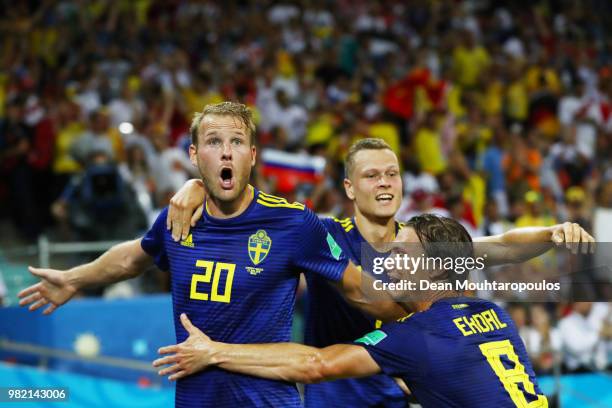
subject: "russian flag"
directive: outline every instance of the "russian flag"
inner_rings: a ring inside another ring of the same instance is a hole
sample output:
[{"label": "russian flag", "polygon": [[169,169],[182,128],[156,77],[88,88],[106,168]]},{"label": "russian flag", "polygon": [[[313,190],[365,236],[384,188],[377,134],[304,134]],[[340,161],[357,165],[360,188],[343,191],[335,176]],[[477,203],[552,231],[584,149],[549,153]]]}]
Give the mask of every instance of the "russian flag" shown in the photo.
[{"label": "russian flag", "polygon": [[263,165],[262,170],[264,177],[277,180],[277,191],[286,193],[294,190],[298,184],[305,183],[316,183],[322,179],[326,163],[325,158],[318,156],[313,156],[303,153],[291,153],[279,150],[265,148],[262,152],[261,157]]}]

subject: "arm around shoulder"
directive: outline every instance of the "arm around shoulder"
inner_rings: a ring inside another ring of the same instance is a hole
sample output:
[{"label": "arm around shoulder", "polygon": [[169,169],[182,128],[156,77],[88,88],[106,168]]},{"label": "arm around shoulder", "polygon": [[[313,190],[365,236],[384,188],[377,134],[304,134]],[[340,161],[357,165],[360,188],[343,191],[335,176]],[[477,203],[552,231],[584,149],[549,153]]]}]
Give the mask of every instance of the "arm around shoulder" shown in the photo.
[{"label": "arm around shoulder", "polygon": [[363,273],[351,262],[349,262],[343,274],[342,279],[335,284],[348,302],[371,316],[386,322],[393,321],[405,316],[407,312],[406,308],[395,301],[390,293],[385,291],[375,291],[374,286],[374,280],[370,275]]},{"label": "arm around shoulder", "polygon": [[344,378],[369,376],[379,373],[381,369],[364,347],[350,344],[338,344],[326,347],[322,349],[294,343],[286,343],[251,345],[217,343],[213,364],[227,370],[270,379],[304,383],[314,383]]}]

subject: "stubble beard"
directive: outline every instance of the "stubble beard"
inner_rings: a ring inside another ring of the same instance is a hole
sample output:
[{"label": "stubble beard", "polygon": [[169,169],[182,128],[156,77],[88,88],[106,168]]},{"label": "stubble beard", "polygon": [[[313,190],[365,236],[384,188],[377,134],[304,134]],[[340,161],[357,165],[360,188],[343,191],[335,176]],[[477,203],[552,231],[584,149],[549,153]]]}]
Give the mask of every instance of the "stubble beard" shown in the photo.
[{"label": "stubble beard", "polygon": [[208,179],[207,174],[202,168],[201,166],[198,166],[201,178],[204,184],[208,198],[224,204],[230,204],[239,199],[246,188],[249,182],[238,182],[238,178],[236,178],[236,186],[234,190],[230,191],[223,190],[218,184],[218,175],[213,176],[213,180]]}]

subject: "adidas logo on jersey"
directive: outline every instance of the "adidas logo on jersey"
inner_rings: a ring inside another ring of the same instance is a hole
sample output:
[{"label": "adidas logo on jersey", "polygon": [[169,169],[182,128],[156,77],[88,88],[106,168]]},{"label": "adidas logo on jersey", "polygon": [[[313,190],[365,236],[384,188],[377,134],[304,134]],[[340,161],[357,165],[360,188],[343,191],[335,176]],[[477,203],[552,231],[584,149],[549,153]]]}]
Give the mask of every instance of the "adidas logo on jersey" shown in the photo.
[{"label": "adidas logo on jersey", "polygon": [[187,247],[193,248],[194,246],[192,235],[193,234],[189,234],[186,238],[186,239],[181,241],[180,244],[181,245]]}]

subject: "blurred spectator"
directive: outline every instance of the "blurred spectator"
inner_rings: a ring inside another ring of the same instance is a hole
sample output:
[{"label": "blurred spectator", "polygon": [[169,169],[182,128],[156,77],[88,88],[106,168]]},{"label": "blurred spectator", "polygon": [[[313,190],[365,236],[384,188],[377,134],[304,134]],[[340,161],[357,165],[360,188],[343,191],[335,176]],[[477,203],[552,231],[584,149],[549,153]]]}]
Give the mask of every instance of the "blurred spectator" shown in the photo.
[{"label": "blurred spectator", "polygon": [[592,208],[587,201],[586,193],[582,187],[574,186],[567,189],[565,196],[566,207],[562,219],[579,224],[592,231],[591,223],[589,217],[592,212]]},{"label": "blurred spectator", "polygon": [[39,224],[34,200],[33,181],[33,172],[28,160],[28,156],[32,148],[32,136],[30,130],[23,121],[23,101],[15,99],[8,103],[6,110],[6,116],[0,123],[0,177],[6,181],[8,189],[8,199],[10,215],[18,230],[26,237],[31,239],[36,237],[39,231]]},{"label": "blurred spectator", "polygon": [[597,369],[604,369],[608,363],[606,346],[605,341],[609,341],[612,337],[612,332],[609,319],[610,313],[608,304],[602,304],[603,313],[599,310],[600,306],[594,307],[593,302],[577,302],[573,304],[571,313],[559,321],[559,332],[561,339],[561,345],[564,352],[564,368],[570,372],[591,371]]},{"label": "blurred spectator", "polygon": [[153,175],[156,182],[156,201],[160,207],[166,206],[174,193],[190,178],[200,176],[196,169],[189,159],[187,152],[177,147],[173,147],[169,146],[168,135],[168,130],[161,124],[156,124],[149,130],[157,155],[153,163],[152,170]]},{"label": "blurred spectator", "polygon": [[520,194],[528,190],[540,191],[540,167],[542,163],[542,156],[535,141],[536,136],[533,131],[526,139],[515,132],[512,136],[509,148],[504,158],[503,163],[505,169],[507,181],[511,186],[510,195],[515,196]]},{"label": "blurred spectator", "polygon": [[477,43],[475,37],[474,33],[466,29],[461,34],[460,43],[453,51],[453,71],[458,84],[467,88],[474,87],[478,82],[480,76],[490,63],[490,58],[489,54],[485,48]]},{"label": "blurred spectator", "polygon": [[557,175],[557,179],[563,189],[572,186],[577,186],[582,185],[590,170],[590,164],[588,159],[576,144],[576,135],[577,127],[571,126],[563,129],[561,140],[551,146],[548,155],[553,161],[553,167]]},{"label": "blurred spectator", "polygon": [[285,136],[284,142],[278,148],[289,150],[294,150],[298,148],[303,141],[306,134],[307,114],[306,110],[298,104],[290,102],[286,92],[282,90],[278,90],[275,94],[275,100],[268,108],[267,114],[273,129],[276,127],[282,131]]},{"label": "blurred spectator", "polygon": [[448,210],[440,205],[440,203],[436,204],[436,196],[431,192],[420,188],[413,191],[410,195],[406,195],[398,212],[396,218],[401,221],[409,221],[412,217],[426,213],[436,214],[442,216],[451,216]]},{"label": "blurred spectator", "polygon": [[470,214],[465,201],[461,196],[454,196],[447,199],[446,204],[449,212],[449,216],[459,221],[462,225],[472,237],[478,237],[482,235],[482,233],[475,225],[475,223],[467,218]]},{"label": "blurred spectator", "polygon": [[503,218],[498,209],[497,201],[490,200],[486,202],[485,208],[483,226],[483,235],[496,235],[501,234],[507,231],[512,228],[512,224],[504,218]]},{"label": "blurred spectator", "polygon": [[147,220],[150,225],[153,222],[157,213],[154,209],[155,207],[155,197],[156,185],[150,163],[146,155],[144,145],[135,141],[126,145],[126,161],[119,166],[119,170],[122,177],[131,187],[135,193],[138,203],[147,216]]},{"label": "blurred spectator", "polygon": [[26,103],[25,122],[31,127],[32,135],[32,148],[28,155],[28,162],[32,170],[34,198],[37,216],[35,221],[39,223],[39,231],[42,231],[51,224],[50,205],[56,197],[56,193],[53,181],[54,177],[52,166],[54,155],[54,150],[57,134],[57,114],[51,100],[41,100],[31,95]]},{"label": "blurred spectator", "polygon": [[509,214],[508,199],[506,189],[506,184],[503,166],[504,146],[503,142],[505,135],[502,129],[498,129],[493,135],[490,145],[485,148],[481,156],[481,168],[485,175],[487,175],[486,182],[486,187],[488,196],[495,200],[497,210],[501,216],[505,217]]},{"label": "blurred spectator", "polygon": [[571,132],[571,141],[575,146],[578,151],[585,159],[590,160],[595,156],[596,145],[598,129],[598,125],[603,125],[604,119],[602,116],[602,110],[603,106],[597,102],[597,97],[593,95],[587,95],[585,86],[582,81],[579,81],[570,88],[568,93],[560,99],[558,115],[561,124],[566,132]]},{"label": "blurred spectator", "polygon": [[123,161],[125,155],[123,141],[117,128],[110,128],[108,112],[101,110],[90,113],[87,130],[71,145],[70,154],[83,166],[91,155],[94,149],[98,150],[103,149],[112,160]]},{"label": "blurred spectator", "polygon": [[550,226],[555,224],[555,220],[553,216],[544,212],[543,207],[543,199],[541,194],[535,191],[528,191],[524,197],[524,205],[522,214],[517,218],[515,223],[517,227],[536,226]]},{"label": "blurred spectator", "polygon": [[53,164],[52,169],[55,175],[54,190],[53,197],[57,197],[61,192],[72,176],[82,170],[82,166],[71,153],[71,148],[82,135],[85,129],[83,124],[80,120],[80,110],[79,105],[72,101],[65,99],[61,99],[56,108],[56,123],[57,135],[55,140]]},{"label": "blurred spectator", "polygon": [[558,329],[554,327],[551,322],[551,318],[549,313],[542,305],[536,304],[529,307],[531,325],[534,329],[533,342],[531,345],[531,358],[535,369],[539,372],[551,373],[558,359],[557,354],[561,348],[561,340]]},{"label": "blurred spectator", "polygon": [[85,163],[85,172],[81,175],[74,177],[68,185],[62,195],[53,205],[53,214],[59,221],[68,223],[78,234],[76,238],[82,240],[101,240],[124,239],[132,238],[146,228],[147,221],[140,206],[133,192],[121,175],[118,167],[112,160],[106,145],[99,142],[90,147],[90,152]]},{"label": "blurred spectator", "polygon": [[135,122],[140,121],[145,112],[145,106],[142,100],[137,98],[136,91],[139,85],[139,78],[130,78],[125,81],[121,91],[121,95],[115,99],[111,100],[108,106],[108,111],[110,118],[110,125],[114,128],[118,128],[121,123],[128,123],[132,124]]},{"label": "blurred spectator", "polygon": [[505,104],[504,109],[506,117],[506,122],[510,125],[522,125],[526,123],[529,112],[529,105],[528,94],[523,75],[524,75],[523,61],[519,59],[515,59],[510,61],[507,73],[510,80],[505,92]]},{"label": "blurred spectator", "polygon": [[182,88],[182,95],[186,105],[186,113],[190,119],[195,112],[201,111],[206,105],[222,102],[223,98],[220,94],[214,87],[209,74],[205,72],[202,72],[194,76],[193,83],[189,86]]},{"label": "blurred spectator", "polygon": [[442,150],[440,136],[435,123],[435,114],[432,112],[425,114],[422,121],[417,125],[417,129],[414,136],[414,150],[420,166],[423,170],[432,174],[437,175],[446,169],[447,162]]},{"label": "blurred spectator", "polygon": [[429,173],[422,171],[417,160],[412,157],[408,157],[404,162],[404,172],[402,176],[403,186],[405,198],[409,198],[411,194],[418,190],[420,190],[432,194],[439,192],[439,187],[438,182],[434,176]]},{"label": "blurred spectator", "polygon": [[532,327],[529,323],[529,317],[527,307],[527,305],[522,303],[514,303],[508,305],[506,308],[515,325],[524,344],[528,354],[531,357],[538,355],[540,351],[541,343],[541,337],[537,330]]},{"label": "blurred spectator", "polygon": [[451,192],[447,197],[451,197],[457,194],[461,198],[464,208],[462,215],[472,226],[472,230],[477,230],[482,222],[484,207],[486,199],[486,186],[485,182],[480,174],[471,170],[468,165],[467,158],[457,150],[451,153],[449,160],[449,169],[454,175],[456,193]]}]

